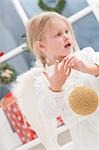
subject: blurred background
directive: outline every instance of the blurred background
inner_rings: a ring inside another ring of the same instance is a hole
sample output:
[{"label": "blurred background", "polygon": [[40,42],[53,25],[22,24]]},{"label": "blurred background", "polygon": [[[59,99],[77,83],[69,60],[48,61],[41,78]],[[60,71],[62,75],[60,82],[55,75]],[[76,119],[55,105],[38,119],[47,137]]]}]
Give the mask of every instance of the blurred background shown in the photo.
[{"label": "blurred background", "polygon": [[[0,1],[0,8],[1,6],[0,13],[0,52],[3,52],[4,54],[9,52],[16,48],[25,42],[25,37],[24,39],[25,32],[25,28],[24,23],[22,19],[19,14],[18,10],[15,7],[13,0],[2,0],[4,1]],[[95,49],[95,51],[99,51],[99,22],[97,21],[95,16],[93,12],[90,13],[73,23],[72,23],[75,34],[80,48],[81,49],[85,47],[89,46]],[[18,75],[24,72],[30,68],[34,65],[34,59],[32,55],[28,52],[26,52],[26,51],[4,63],[6,63],[10,64],[14,69],[15,70],[17,75]],[[85,0],[65,0],[65,3],[61,11],[59,12],[69,18],[70,17],[75,14],[87,7],[89,6],[88,2]],[[30,18],[36,14],[38,14],[43,11],[44,11],[38,4],[38,0],[19,0],[19,2],[27,17]],[[4,87],[1,83],[0,88],[0,100],[10,89],[10,84],[5,84]],[[51,7],[55,7],[57,3],[57,0],[43,0],[43,1],[47,6]]]}]

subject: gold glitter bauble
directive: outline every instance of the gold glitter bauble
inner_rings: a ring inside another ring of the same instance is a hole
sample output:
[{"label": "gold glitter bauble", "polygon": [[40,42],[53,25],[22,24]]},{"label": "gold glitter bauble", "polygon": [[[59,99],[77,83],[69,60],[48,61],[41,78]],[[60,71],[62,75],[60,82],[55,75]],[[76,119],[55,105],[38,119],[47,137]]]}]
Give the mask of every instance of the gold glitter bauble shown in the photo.
[{"label": "gold glitter bauble", "polygon": [[80,115],[88,115],[94,112],[95,112],[96,108],[97,110],[98,104],[98,96],[96,92],[94,92],[96,91],[88,87],[84,86],[78,86],[76,87],[72,90],[72,91],[69,96],[69,104],[72,110],[76,113]]}]

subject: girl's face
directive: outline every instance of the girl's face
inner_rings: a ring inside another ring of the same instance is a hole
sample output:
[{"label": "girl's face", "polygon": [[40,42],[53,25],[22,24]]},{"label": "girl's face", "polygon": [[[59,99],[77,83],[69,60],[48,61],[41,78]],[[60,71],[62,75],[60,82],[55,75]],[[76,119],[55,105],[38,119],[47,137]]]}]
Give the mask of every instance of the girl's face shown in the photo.
[{"label": "girl's face", "polygon": [[53,19],[55,20],[50,20],[46,25],[44,29],[44,37],[42,42],[43,42],[45,47],[43,52],[46,57],[51,65],[52,64],[56,61],[55,60],[63,61],[62,60],[62,59],[72,52],[72,39],[70,33],[70,32],[67,25],[66,25],[65,21],[57,18]]}]

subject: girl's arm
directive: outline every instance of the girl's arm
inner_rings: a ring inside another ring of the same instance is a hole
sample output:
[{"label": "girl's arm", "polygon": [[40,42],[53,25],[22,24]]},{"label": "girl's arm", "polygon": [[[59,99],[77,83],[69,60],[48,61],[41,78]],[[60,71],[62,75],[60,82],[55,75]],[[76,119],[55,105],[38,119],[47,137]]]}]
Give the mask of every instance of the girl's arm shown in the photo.
[{"label": "girl's arm", "polygon": [[66,61],[69,68],[77,70],[81,72],[90,74],[95,76],[99,76],[99,62],[98,64],[99,60],[99,52],[95,52],[92,48],[88,47],[89,48],[84,48],[86,49],[82,50],[78,53],[71,54],[66,57]]},{"label": "girl's arm", "polygon": [[98,75],[99,77],[99,52],[95,52],[92,48],[88,48],[93,52],[88,51],[90,52],[86,55],[89,56],[89,59],[92,58],[93,66],[92,64],[90,65],[91,64],[87,65],[86,64],[87,72],[88,73],[97,77]]},{"label": "girl's arm", "polygon": [[86,65],[86,73],[88,73],[97,77],[98,75],[99,77],[99,64],[96,63],[92,65]]}]

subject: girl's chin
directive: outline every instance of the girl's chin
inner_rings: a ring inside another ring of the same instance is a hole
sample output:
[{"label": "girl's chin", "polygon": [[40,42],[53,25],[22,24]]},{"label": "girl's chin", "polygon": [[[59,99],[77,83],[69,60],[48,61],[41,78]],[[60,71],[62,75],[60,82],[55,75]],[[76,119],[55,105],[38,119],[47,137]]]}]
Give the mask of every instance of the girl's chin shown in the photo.
[{"label": "girl's chin", "polygon": [[66,50],[67,55],[73,52],[73,48],[71,47],[70,47],[66,48],[65,52]]},{"label": "girl's chin", "polygon": [[58,60],[60,63],[66,56],[62,57],[59,57]]}]

